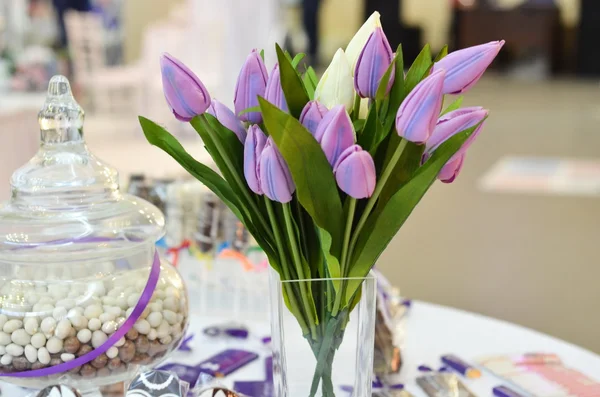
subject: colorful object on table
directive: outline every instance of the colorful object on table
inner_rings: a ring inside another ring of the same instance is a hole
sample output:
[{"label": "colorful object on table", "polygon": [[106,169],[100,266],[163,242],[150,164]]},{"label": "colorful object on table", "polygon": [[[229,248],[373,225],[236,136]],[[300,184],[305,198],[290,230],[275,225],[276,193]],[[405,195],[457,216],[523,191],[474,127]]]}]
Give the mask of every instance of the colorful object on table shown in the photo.
[{"label": "colorful object on table", "polygon": [[179,256],[181,251],[188,249],[191,245],[191,241],[187,240],[184,240],[180,245],[176,247],[172,247],[167,250],[167,254],[172,255],[171,258],[171,262],[174,267],[177,267],[179,262]]},{"label": "colorful object on table", "polygon": [[69,386],[65,385],[53,385],[45,388],[39,391],[34,397],[81,397],[81,394],[75,389]]},{"label": "colorful object on table", "polygon": [[208,336],[213,337],[221,336],[221,335],[233,338],[244,339],[248,337],[249,333],[248,329],[244,327],[230,327],[212,326],[204,329],[203,333]]},{"label": "colorful object on table", "polygon": [[324,117],[328,113],[328,109],[317,101],[309,101],[305,106],[299,118],[299,120],[302,124],[313,136],[316,134],[317,128],[319,124]]},{"label": "colorful object on table", "polygon": [[273,141],[272,137],[269,137],[260,157],[259,173],[260,175],[260,185],[265,195],[271,200],[282,203],[287,203],[292,200],[292,196],[295,190],[295,185],[290,172],[288,166]]},{"label": "colorful object on table", "polygon": [[[359,56],[354,72],[354,83],[355,89],[360,97],[374,99],[380,84],[382,78],[393,61],[394,55],[387,38],[384,33],[382,28],[378,27],[371,35]],[[392,71],[386,90],[386,96],[389,92],[394,83],[394,72]]]},{"label": "colorful object on table", "polygon": [[414,88],[402,103],[396,115],[396,130],[399,136],[411,142],[418,144],[423,144],[427,142],[431,135],[435,127],[441,108],[443,100],[442,90],[445,74],[445,70],[439,70],[427,77]]},{"label": "colorful object on table", "polygon": [[261,341],[263,344],[267,344],[271,343],[272,339],[269,335],[268,337],[263,337],[261,340]]},{"label": "colorful object on table", "polygon": [[351,197],[361,199],[371,197],[375,188],[376,178],[376,171],[373,159],[369,153],[365,151],[358,145],[352,145],[341,153],[334,167],[334,172],[337,183],[340,189]]},{"label": "colorful object on table", "polygon": [[195,116],[202,114],[207,110],[211,102],[210,96],[206,88],[197,76],[186,66],[181,62],[169,54],[166,53],[161,56],[160,61],[164,94],[167,102],[173,113],[178,120],[188,122]]},{"label": "colorful object on table", "polygon": [[272,356],[265,358],[265,381],[235,381],[233,389],[249,396],[264,397],[269,397],[274,396],[273,371],[273,359]]},{"label": "colorful object on table", "polygon": [[327,159],[332,167],[335,165],[342,152],[353,145],[355,141],[355,131],[351,120],[344,106],[338,105],[331,109],[324,117],[320,123],[314,136],[321,145]]},{"label": "colorful object on table", "polygon": [[419,371],[422,372],[433,372],[433,369],[430,367],[426,365],[419,365],[418,368]]},{"label": "colorful object on table", "polygon": [[158,367],[157,370],[173,373],[178,376],[181,381],[187,382],[190,386],[190,388],[194,388],[197,384],[198,380],[201,376],[202,370],[196,367],[182,364],[175,363],[171,363]]},{"label": "colorful object on table", "polygon": [[346,110],[350,111],[353,106],[355,93],[351,67],[345,54],[342,49],[338,49],[333,58],[332,61],[322,76],[315,90],[314,99],[329,109],[342,104]]},{"label": "colorful object on table", "polygon": [[195,365],[199,369],[208,374],[217,378],[224,377],[243,367],[258,358],[258,354],[247,351],[233,349],[229,349],[215,355]]},{"label": "colorful object on table", "polygon": [[260,112],[251,112],[243,113],[246,109],[254,108],[259,105],[258,96],[264,97],[268,78],[268,74],[263,59],[257,50],[253,50],[248,56],[239,74],[235,89],[234,106],[236,115],[243,121],[257,124],[262,122],[262,116]]},{"label": "colorful object on table", "polygon": [[213,99],[208,109],[207,108],[207,113],[213,116],[225,127],[236,134],[240,142],[244,143],[246,138],[246,131],[241,121],[235,114],[235,113],[226,106],[220,102],[215,99]]},{"label": "colorful object on table", "polygon": [[189,345],[189,344],[193,339],[195,335],[193,334],[195,333],[192,333],[190,334],[184,338],[179,347],[178,350],[181,351],[189,352],[193,350],[192,349]]},{"label": "colorful object on table", "polygon": [[166,396],[173,397],[185,397],[189,389],[189,385],[182,383],[178,376],[171,372],[159,370],[152,370],[141,373],[133,379],[128,388],[125,397],[162,397]]},{"label": "colorful object on table", "polygon": [[233,259],[239,261],[245,271],[250,271],[254,270],[254,265],[250,261],[247,256],[238,251],[229,248],[231,244],[227,244],[222,246],[218,253],[218,257],[222,259]]},{"label": "colorful object on table", "polygon": [[438,372],[450,372],[451,370],[451,369],[445,366],[441,366],[438,370]]},{"label": "colorful object on table", "polygon": [[374,12],[364,23],[355,34],[348,44],[346,48],[345,54],[349,63],[352,73],[354,74],[358,60],[367,42],[375,30],[381,28],[382,26],[379,12]]},{"label": "colorful object on table", "polygon": [[460,94],[465,92],[475,85],[496,57],[506,41],[503,40],[499,41],[493,41],[486,44],[479,45],[459,50],[451,53],[433,65],[433,72],[440,70],[446,70],[446,75],[443,90],[443,94]]},{"label": "colorful object on table", "polygon": [[460,380],[455,374],[449,373],[433,373],[435,374],[424,375],[417,378],[417,383],[429,397],[451,396],[472,397],[476,397]]},{"label": "colorful object on table", "polygon": [[279,68],[279,64],[276,64],[271,72],[266,85],[265,95],[265,99],[275,105],[282,110],[287,112],[288,108],[284,93],[281,84],[280,72]]},{"label": "colorful object on table", "polygon": [[[382,378],[374,375],[374,379],[372,382],[372,392],[373,396],[400,397],[411,397],[410,393],[404,391],[405,387],[403,383],[395,382],[391,382],[387,380],[382,380]],[[349,393],[353,396],[354,386],[342,385],[339,388],[343,391]]]},{"label": "colorful object on table", "polygon": [[451,354],[441,356],[441,361],[447,366],[468,378],[474,379],[482,376],[481,371],[480,371],[469,364],[455,355]]},{"label": "colorful object on table", "polygon": [[522,394],[517,392],[516,391],[505,386],[498,386],[493,388],[493,392],[494,396],[499,397],[527,397]]}]

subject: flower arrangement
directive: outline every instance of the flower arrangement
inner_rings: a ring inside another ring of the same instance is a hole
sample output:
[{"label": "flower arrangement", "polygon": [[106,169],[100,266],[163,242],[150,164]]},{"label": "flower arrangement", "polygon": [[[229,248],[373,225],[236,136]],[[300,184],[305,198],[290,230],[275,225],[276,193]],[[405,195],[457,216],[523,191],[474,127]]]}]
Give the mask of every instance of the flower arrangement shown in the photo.
[{"label": "flower arrangement", "polygon": [[463,165],[466,151],[481,131],[488,112],[480,107],[460,108],[462,96],[443,108],[445,94],[463,94],[476,83],[501,49],[503,40],[448,53],[446,47],[433,59],[429,46],[425,47],[406,73],[401,46],[393,53],[379,21],[379,14],[375,12],[360,29],[344,51],[340,48],[320,80],[311,67],[301,68],[302,53],[293,58],[276,46],[278,64],[268,73],[261,53],[255,50],[250,53],[240,72],[235,90],[234,111],[211,97],[198,77],[178,60],[166,53],[161,59],[162,77],[165,97],[176,118],[190,123],[199,134],[220,171],[220,175],[191,157],[174,137],[154,122],[140,116],[141,125],[149,142],[165,151],[221,198],[245,225],[268,256],[271,267],[285,280],[331,279],[326,288],[312,287],[310,283],[291,283],[282,290],[286,304],[297,320],[317,359],[311,392],[314,397],[320,383],[323,395],[332,396],[331,364],[350,313],[360,298],[360,279],[367,275],[380,255],[436,179],[449,183],[455,180]]}]

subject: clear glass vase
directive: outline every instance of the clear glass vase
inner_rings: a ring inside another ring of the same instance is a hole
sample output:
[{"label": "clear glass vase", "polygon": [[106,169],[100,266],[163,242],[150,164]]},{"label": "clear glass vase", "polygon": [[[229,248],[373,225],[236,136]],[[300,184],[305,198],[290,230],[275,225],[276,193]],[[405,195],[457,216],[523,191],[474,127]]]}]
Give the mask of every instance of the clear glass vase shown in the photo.
[{"label": "clear glass vase", "polygon": [[[342,396],[365,397],[371,395],[374,348],[374,336],[376,305],[376,279],[371,276],[361,279],[322,279],[281,281],[278,274],[272,270],[271,275],[271,317],[273,356],[274,397],[311,397],[318,396],[329,397]],[[289,308],[289,295],[306,287],[310,288],[313,294],[322,298],[317,300],[320,322],[317,326],[316,336],[304,333],[297,318]],[[333,285],[348,285],[349,283],[361,285],[352,311],[349,306],[332,317],[327,305],[320,305],[319,302],[334,302],[336,294]]]}]

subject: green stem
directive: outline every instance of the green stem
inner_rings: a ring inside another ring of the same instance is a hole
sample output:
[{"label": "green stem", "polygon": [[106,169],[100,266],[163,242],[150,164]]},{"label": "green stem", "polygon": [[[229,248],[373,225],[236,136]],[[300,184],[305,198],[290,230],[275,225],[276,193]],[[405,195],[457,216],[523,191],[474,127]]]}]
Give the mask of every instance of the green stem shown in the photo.
[{"label": "green stem", "polygon": [[365,224],[385,185],[401,156],[408,142],[406,139],[402,139],[384,171],[377,182],[373,195],[369,199],[365,208],[358,222],[350,243],[349,256],[350,260],[352,258],[353,252],[360,233]]},{"label": "green stem", "polygon": [[292,256],[298,276],[303,304],[307,315],[308,321],[313,337],[316,337],[316,324],[311,307],[308,294],[308,288],[310,281],[310,275],[304,275],[301,258],[299,252],[291,217],[291,208],[289,203],[282,203],[285,224],[292,252]]},{"label": "green stem", "polygon": [[336,300],[332,312],[332,316],[336,316],[340,308],[342,296],[344,295],[345,287],[345,283],[344,278],[346,277],[347,263],[349,255],[349,244],[354,218],[357,200],[355,198],[349,197],[349,204],[344,235],[341,257],[341,261],[340,265],[341,269],[340,276],[342,278],[339,292],[336,296]]},{"label": "green stem", "polygon": [[246,183],[241,178],[239,173],[233,164],[221,142],[216,135],[209,123],[204,116],[200,116],[199,118],[210,136],[220,155],[230,172],[243,195],[261,224],[263,228],[272,241],[274,237],[270,230],[270,229],[257,204],[249,192]]},{"label": "green stem", "polygon": [[[271,201],[264,195],[264,199],[273,230],[278,252],[280,257],[281,267],[284,274],[284,279],[289,280],[290,278],[289,271],[286,256],[285,258],[285,253],[281,239],[281,235]],[[303,331],[304,332],[310,332],[306,321],[303,317],[299,306],[296,300],[296,297],[290,283],[284,281],[283,286],[287,291],[288,297],[293,310],[299,313],[298,320]]]},{"label": "green stem", "polygon": [[355,96],[354,103],[352,111],[352,115],[354,121],[355,120],[359,119],[360,112],[361,98],[357,93]]}]

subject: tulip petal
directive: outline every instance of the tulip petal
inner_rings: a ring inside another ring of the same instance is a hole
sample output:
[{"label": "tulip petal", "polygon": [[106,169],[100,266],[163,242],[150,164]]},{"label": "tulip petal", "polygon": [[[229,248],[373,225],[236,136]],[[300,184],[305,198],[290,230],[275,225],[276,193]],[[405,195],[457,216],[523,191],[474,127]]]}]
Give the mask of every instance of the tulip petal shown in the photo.
[{"label": "tulip petal", "polygon": [[299,118],[299,120],[304,127],[314,136],[319,124],[327,113],[328,109],[317,101],[311,101],[306,104]]},{"label": "tulip petal", "polygon": [[330,109],[340,104],[345,106],[346,110],[350,111],[353,106],[355,94],[354,89],[354,83],[350,66],[342,48],[338,50],[333,58],[331,63],[322,76],[315,90],[314,99],[318,101],[325,106]]},{"label": "tulip petal", "polygon": [[238,114],[241,120],[253,123],[258,123],[262,122],[262,116],[260,112],[253,112],[245,113],[240,115],[241,112],[249,108],[258,106],[258,96],[264,96],[268,77],[267,71],[261,56],[255,48],[248,56],[239,74],[235,89],[234,103],[235,113]]},{"label": "tulip petal", "polygon": [[352,73],[354,73],[360,55],[369,38],[375,29],[382,27],[380,19],[380,12],[375,11],[359,29],[349,43],[346,48],[345,54],[349,63]]},{"label": "tulip petal", "polygon": [[220,123],[225,127],[235,133],[239,140],[244,143],[246,136],[246,131],[242,123],[235,115],[235,113],[226,106],[220,102],[215,99],[214,98],[210,106],[206,112],[217,118]]},{"label": "tulip petal", "polygon": [[277,202],[286,203],[292,200],[292,197],[295,187],[288,167],[271,138],[269,138],[260,158],[260,164],[259,169],[261,186],[266,196],[270,199]]},{"label": "tulip petal", "polygon": [[263,194],[263,190],[261,186],[260,177],[260,158],[268,139],[258,125],[251,125],[245,140],[244,151],[244,174],[249,187],[255,194]]},{"label": "tulip petal", "polygon": [[338,105],[329,111],[318,126],[315,137],[320,144],[330,164],[333,166],[342,152],[355,143],[355,131],[351,120],[346,110],[343,105]]},{"label": "tulip petal", "polygon": [[337,183],[341,190],[353,198],[360,199],[369,197],[373,194],[376,183],[376,173],[373,159],[370,154],[357,145],[353,145],[345,150],[341,155],[335,166],[335,175]]},{"label": "tulip petal", "polygon": [[265,99],[275,105],[282,110],[286,112],[288,111],[288,107],[282,87],[281,83],[279,66],[280,65],[276,64],[273,69],[270,75],[266,85],[265,94]]},{"label": "tulip petal", "polygon": [[[382,29],[378,27],[371,35],[361,53],[360,54],[354,73],[354,84],[356,92],[363,98],[375,98],[381,79],[389,67],[393,59],[393,53],[388,41]],[[392,83],[387,85],[390,89],[393,83],[394,73],[391,74]]]},{"label": "tulip petal", "polygon": [[446,183],[452,183],[456,178],[460,172],[464,163],[465,155],[464,153],[457,158],[446,163],[440,172],[437,177],[441,182]]}]

